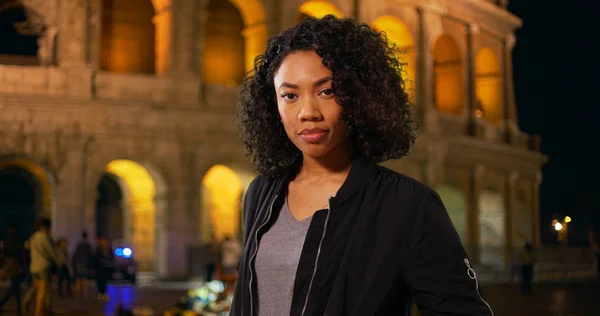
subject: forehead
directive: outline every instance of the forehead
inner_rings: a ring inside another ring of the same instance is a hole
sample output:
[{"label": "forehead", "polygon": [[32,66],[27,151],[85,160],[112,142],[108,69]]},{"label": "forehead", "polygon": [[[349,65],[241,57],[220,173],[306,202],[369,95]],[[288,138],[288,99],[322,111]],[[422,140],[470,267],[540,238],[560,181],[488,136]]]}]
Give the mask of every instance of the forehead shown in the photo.
[{"label": "forehead", "polygon": [[321,57],[313,51],[308,51],[306,52],[293,52],[286,56],[282,62],[274,77],[274,81],[277,87],[281,82],[298,83],[304,81],[308,81],[310,82],[318,80],[326,76],[331,76],[331,71],[323,65]]}]

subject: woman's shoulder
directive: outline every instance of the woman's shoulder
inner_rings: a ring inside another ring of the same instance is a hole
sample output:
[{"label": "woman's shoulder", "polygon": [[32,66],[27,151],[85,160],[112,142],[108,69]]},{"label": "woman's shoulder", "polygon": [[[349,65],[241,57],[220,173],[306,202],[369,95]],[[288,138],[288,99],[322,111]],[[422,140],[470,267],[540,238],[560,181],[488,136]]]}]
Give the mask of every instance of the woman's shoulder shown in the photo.
[{"label": "woman's shoulder", "polygon": [[377,170],[373,179],[372,184],[380,186],[380,189],[387,189],[391,198],[405,198],[410,197],[422,200],[426,198],[436,198],[437,193],[427,185],[415,179],[383,166],[378,165]]}]

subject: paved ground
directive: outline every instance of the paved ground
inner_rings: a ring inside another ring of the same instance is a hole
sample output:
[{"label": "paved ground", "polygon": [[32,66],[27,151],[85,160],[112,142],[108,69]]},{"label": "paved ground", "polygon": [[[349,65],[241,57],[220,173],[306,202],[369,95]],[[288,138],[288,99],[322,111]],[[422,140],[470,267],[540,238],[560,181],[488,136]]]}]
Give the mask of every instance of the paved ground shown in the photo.
[{"label": "paved ground", "polygon": [[[589,284],[561,284],[553,285],[546,284],[534,286],[534,294],[530,296],[521,296],[517,285],[489,285],[484,287],[489,302],[493,309],[496,316],[600,316],[600,286]],[[82,316],[110,315],[118,302],[130,307],[136,305],[148,305],[156,311],[162,311],[177,301],[184,292],[175,286],[163,286],[159,288],[134,288],[127,286],[110,286],[109,293],[111,299],[108,303],[92,300],[61,300],[56,298],[54,305],[58,315]],[[2,315],[16,315],[14,303],[10,302],[6,307]],[[0,289],[1,294],[6,289]],[[155,313],[156,316],[162,313]]]}]

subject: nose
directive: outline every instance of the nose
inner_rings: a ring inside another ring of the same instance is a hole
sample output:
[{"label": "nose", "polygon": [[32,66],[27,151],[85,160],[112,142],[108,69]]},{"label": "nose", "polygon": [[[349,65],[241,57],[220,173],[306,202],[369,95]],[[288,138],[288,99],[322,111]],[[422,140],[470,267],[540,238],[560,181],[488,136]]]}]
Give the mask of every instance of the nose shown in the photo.
[{"label": "nose", "polygon": [[318,121],[323,119],[322,115],[320,111],[317,102],[313,99],[315,98],[310,98],[303,104],[300,112],[298,117],[300,121],[304,122],[309,121]]}]

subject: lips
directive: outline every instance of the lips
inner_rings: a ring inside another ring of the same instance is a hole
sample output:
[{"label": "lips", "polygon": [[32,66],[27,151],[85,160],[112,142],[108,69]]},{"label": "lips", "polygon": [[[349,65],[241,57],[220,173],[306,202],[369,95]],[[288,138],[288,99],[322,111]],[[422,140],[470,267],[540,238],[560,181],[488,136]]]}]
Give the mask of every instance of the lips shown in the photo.
[{"label": "lips", "polygon": [[312,128],[314,129],[305,129],[301,131],[300,136],[303,140],[309,143],[316,143],[320,141],[325,135],[328,131],[326,130],[321,129],[317,128]]}]

